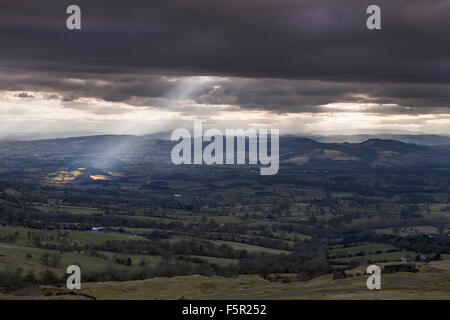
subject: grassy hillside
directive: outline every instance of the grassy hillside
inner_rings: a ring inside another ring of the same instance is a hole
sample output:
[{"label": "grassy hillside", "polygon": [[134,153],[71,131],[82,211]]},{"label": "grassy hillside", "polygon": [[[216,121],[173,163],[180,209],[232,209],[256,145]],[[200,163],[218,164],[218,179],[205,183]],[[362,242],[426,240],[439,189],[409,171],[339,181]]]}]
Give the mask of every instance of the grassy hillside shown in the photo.
[{"label": "grassy hillside", "polygon": [[[194,276],[185,276],[169,278],[158,278],[140,281],[89,283],[82,284],[82,290],[75,295],[66,290],[54,287],[42,287],[40,291],[36,291],[36,295],[21,297],[31,299],[122,299],[220,299],[343,299],[347,300],[360,299],[450,299],[450,261],[437,261],[426,264],[418,264],[419,272],[415,273],[401,272],[393,274],[382,274],[382,288],[378,291],[371,291],[366,288],[367,275],[356,276],[344,279],[332,280],[332,275],[328,274],[308,281],[284,283],[267,281],[256,275],[241,276],[234,278]],[[364,267],[359,267],[347,273],[363,273]],[[0,295],[0,299],[8,299],[12,296]]]},{"label": "grassy hillside", "polygon": [[[325,275],[309,281],[285,283],[277,282],[270,282],[257,276],[240,276],[236,278],[210,277],[195,276],[168,278],[160,278],[142,281],[95,283],[84,284],[82,292],[100,299],[178,299],[182,298],[191,299],[450,299],[450,261],[439,261],[418,265],[421,270],[417,273],[402,272],[393,274],[382,274],[382,289],[378,291],[371,291],[366,288],[367,276],[363,275],[339,280],[332,280],[332,274]],[[365,269],[360,267],[353,272],[361,272]]]}]

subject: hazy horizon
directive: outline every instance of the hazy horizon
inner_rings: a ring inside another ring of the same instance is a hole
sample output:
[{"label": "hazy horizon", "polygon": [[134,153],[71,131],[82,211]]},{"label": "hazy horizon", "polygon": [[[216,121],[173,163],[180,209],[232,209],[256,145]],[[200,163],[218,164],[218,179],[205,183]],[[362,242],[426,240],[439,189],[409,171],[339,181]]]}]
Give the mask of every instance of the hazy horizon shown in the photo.
[{"label": "hazy horizon", "polygon": [[[45,133],[17,133],[0,136],[0,140],[9,141],[31,141],[44,140],[88,137],[101,136],[117,136],[126,135],[139,137],[148,136],[154,136],[154,139],[168,140],[170,137],[171,131],[160,131],[141,134],[104,132],[67,132]],[[280,136],[295,136],[316,139],[324,139],[328,142],[348,142],[363,141],[364,139],[377,138],[387,138],[416,137],[441,137],[450,138],[450,134],[433,134],[410,132],[363,132],[355,134],[334,134],[301,132],[285,133],[280,132]],[[193,128],[186,127],[190,132]],[[209,128],[204,128],[205,130]]]}]

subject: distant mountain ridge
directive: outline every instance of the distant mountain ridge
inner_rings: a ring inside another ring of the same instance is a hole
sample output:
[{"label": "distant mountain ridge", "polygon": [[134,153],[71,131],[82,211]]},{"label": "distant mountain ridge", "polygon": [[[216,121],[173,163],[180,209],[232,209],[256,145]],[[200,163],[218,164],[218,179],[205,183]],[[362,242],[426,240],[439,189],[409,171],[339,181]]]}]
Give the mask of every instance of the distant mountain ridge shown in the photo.
[{"label": "distant mountain ridge", "polygon": [[281,138],[280,145],[280,159],[282,163],[289,163],[301,166],[313,168],[360,167],[412,167],[435,166],[441,165],[446,167],[450,165],[450,146],[429,146],[406,143],[395,140],[369,139],[360,143],[323,143],[307,138],[303,138],[291,136]]},{"label": "distant mountain ridge", "polygon": [[[292,136],[306,138],[319,142],[326,143],[360,143],[370,139],[391,140],[395,140],[406,143],[410,143],[420,145],[450,145],[450,135],[422,134],[368,134],[346,135],[317,135],[295,134],[281,135],[287,137]],[[163,132],[159,133],[149,134],[141,136],[146,139],[159,140],[170,140],[171,136],[171,132]]]},{"label": "distant mountain ridge", "polygon": [[421,145],[450,145],[450,136],[442,135],[431,135],[419,134],[415,135],[411,134],[377,134],[369,135],[371,134],[348,135],[331,135],[327,136],[317,135],[310,135],[294,134],[293,136],[309,138],[314,140],[318,142],[329,143],[360,143],[372,139],[391,140],[395,140],[400,141],[406,143],[411,143]]},{"label": "distant mountain ridge", "polygon": [[[54,163],[58,165],[74,167],[88,167],[104,169],[111,168],[116,168],[127,164],[152,163],[164,165],[172,165],[170,155],[173,147],[177,142],[153,139],[143,136],[121,135],[100,135],[92,136],[32,141],[0,141],[0,166],[7,167],[6,163],[15,160],[17,164],[23,167],[33,167],[37,163]],[[321,169],[334,168],[418,167],[450,167],[450,145],[420,145],[393,140],[371,139],[358,143],[322,143],[312,139],[294,136],[281,136],[280,141],[280,165],[293,165],[308,168],[317,168]]]},{"label": "distant mountain ridge", "polygon": [[[450,145],[450,135],[426,134],[366,134],[344,135],[320,135],[297,133],[299,134],[290,134],[282,135],[282,137],[292,137],[307,138],[318,142],[327,143],[361,143],[367,140],[373,139],[390,140],[395,140],[406,143],[411,143],[419,145]],[[108,134],[81,132],[64,132],[66,133],[54,134],[49,133],[44,135],[40,134],[12,134],[1,139],[0,141],[31,141],[48,140],[72,138],[81,138],[91,136],[133,136],[135,135]],[[170,140],[172,132],[167,131],[135,136],[148,140]]]}]

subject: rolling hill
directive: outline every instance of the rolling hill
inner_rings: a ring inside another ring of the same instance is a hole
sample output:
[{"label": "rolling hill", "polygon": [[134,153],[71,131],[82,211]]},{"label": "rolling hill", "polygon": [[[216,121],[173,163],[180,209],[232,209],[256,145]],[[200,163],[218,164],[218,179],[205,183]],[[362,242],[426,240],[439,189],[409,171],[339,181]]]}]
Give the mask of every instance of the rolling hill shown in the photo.
[{"label": "rolling hill", "polygon": [[[32,161],[60,164],[64,166],[79,167],[90,167],[103,169],[120,167],[126,164],[144,163],[171,164],[170,153],[176,142],[127,135],[121,136],[109,135],[30,141],[16,141],[0,142],[0,162],[6,163],[12,160],[21,161],[21,167],[33,166]],[[280,137],[280,160],[282,165],[293,165],[310,168],[349,168],[402,167],[431,167],[448,166],[450,162],[450,146],[446,145],[438,146],[429,146],[406,143],[395,140],[370,139],[359,143],[322,143],[311,139],[291,136]]]}]

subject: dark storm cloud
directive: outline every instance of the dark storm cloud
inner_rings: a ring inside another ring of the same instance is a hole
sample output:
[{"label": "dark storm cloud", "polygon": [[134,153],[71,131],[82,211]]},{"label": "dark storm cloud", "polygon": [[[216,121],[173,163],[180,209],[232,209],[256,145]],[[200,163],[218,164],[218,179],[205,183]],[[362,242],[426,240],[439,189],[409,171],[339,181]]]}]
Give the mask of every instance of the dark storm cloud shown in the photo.
[{"label": "dark storm cloud", "polygon": [[[64,101],[70,101],[80,97],[94,97],[111,101],[166,107],[167,93],[176,94],[176,83],[163,76],[206,75],[233,77],[203,86],[191,94],[190,99],[198,103],[235,104],[243,108],[271,110],[277,112],[318,112],[323,110],[318,106],[335,102],[394,104],[404,107],[397,112],[431,112],[450,107],[450,43],[448,35],[450,31],[450,1],[446,0],[247,0],[196,0],[182,1],[166,0],[146,1],[82,0],[75,2],[82,8],[82,31],[68,31],[65,26],[66,9],[72,2],[43,0],[39,1],[1,0],[0,5],[0,69],[0,90],[42,90],[58,92]],[[366,7],[376,3],[382,8],[382,31],[366,30]]]},{"label": "dark storm cloud", "polygon": [[[206,80],[188,77],[171,77],[155,75],[103,74],[74,74],[69,78],[60,73],[29,72],[27,76],[11,74],[0,75],[0,87],[5,90],[20,91],[26,89],[32,91],[55,92],[59,94],[48,94],[47,99],[58,99],[64,102],[70,102],[79,98],[90,97],[112,102],[122,102],[136,106],[151,106],[174,110],[181,107],[174,101],[186,99],[192,104],[211,105],[237,105],[244,109],[254,109],[272,111],[278,113],[329,112],[333,109],[325,109],[320,106],[338,102],[342,103],[396,105],[399,107],[386,108],[373,106],[366,111],[378,113],[442,113],[442,108],[447,108],[450,104],[450,94],[449,85],[444,83],[385,83],[370,82],[354,83],[312,80],[282,79],[232,78],[213,77]],[[182,92],[185,87],[194,87],[186,97]],[[78,108],[76,103],[63,104],[71,108]],[[87,107],[83,106],[84,110],[88,111]],[[182,105],[184,111],[187,107]],[[100,110],[94,110],[96,114]]]}]

